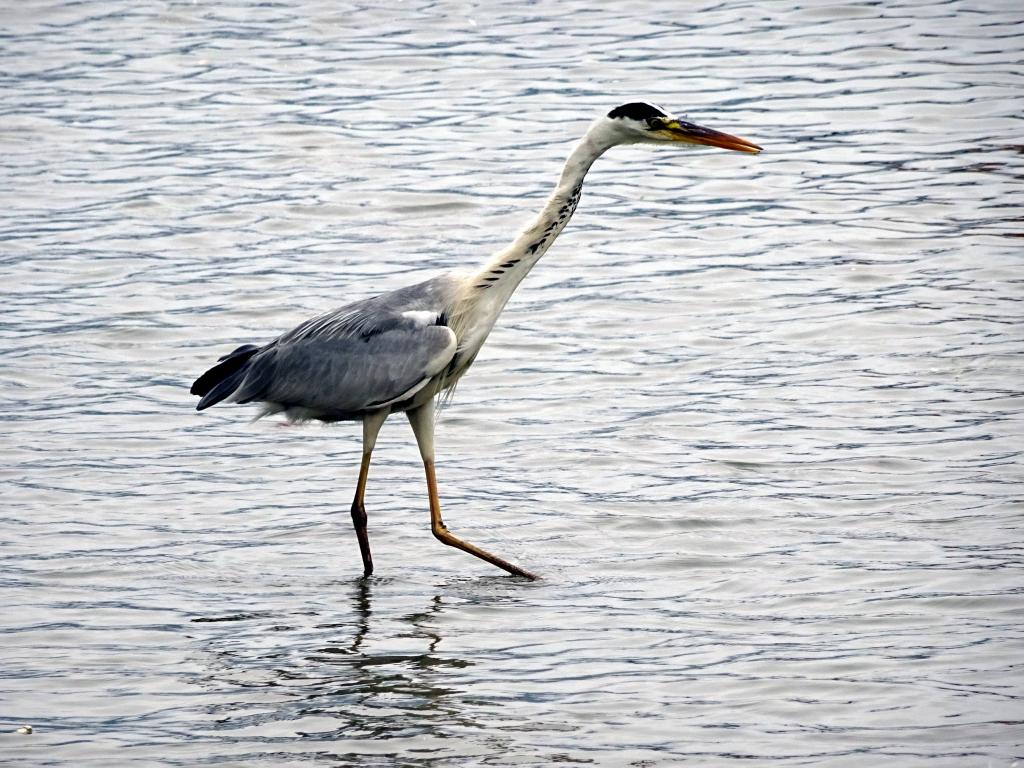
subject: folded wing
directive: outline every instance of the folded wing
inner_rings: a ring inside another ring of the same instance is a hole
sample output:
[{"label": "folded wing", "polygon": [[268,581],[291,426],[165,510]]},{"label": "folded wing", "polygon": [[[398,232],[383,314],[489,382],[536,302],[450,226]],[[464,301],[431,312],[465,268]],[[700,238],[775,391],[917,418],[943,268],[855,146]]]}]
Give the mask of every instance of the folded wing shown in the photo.
[{"label": "folded wing", "polygon": [[260,401],[288,408],[303,408],[337,418],[356,415],[410,398],[446,368],[456,351],[457,338],[440,313],[422,310],[401,312],[355,307],[344,312],[313,319],[271,343],[252,357],[242,380],[230,399],[240,403]]}]

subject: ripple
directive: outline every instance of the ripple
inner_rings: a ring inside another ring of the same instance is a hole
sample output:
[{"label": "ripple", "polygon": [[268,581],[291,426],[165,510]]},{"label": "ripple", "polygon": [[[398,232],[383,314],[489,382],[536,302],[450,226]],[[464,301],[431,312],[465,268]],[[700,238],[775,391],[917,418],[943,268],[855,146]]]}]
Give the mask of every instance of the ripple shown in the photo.
[{"label": "ripple", "polygon": [[[6,436],[0,535],[3,597],[0,745],[7,760],[35,765],[448,765],[1009,765],[1024,758],[1019,719],[1022,415],[1020,39],[1024,18],[1011,3],[782,4],[716,3],[688,9],[650,1],[623,10],[572,1],[549,6],[332,4],[312,0],[290,5],[77,3],[7,10],[0,48],[3,314],[0,381]],[[455,531],[546,576],[534,585],[511,581],[432,540],[419,458],[406,425],[396,418],[382,432],[366,499],[380,576],[361,582],[348,511],[360,450],[355,429],[249,424],[244,409],[194,414],[186,386],[208,361],[241,342],[270,338],[316,312],[447,269],[473,264],[508,240],[544,197],[572,143],[594,114],[641,96],[766,146],[759,157],[619,148],[595,166],[574,223],[512,301],[440,426],[438,472],[446,520]]]}]

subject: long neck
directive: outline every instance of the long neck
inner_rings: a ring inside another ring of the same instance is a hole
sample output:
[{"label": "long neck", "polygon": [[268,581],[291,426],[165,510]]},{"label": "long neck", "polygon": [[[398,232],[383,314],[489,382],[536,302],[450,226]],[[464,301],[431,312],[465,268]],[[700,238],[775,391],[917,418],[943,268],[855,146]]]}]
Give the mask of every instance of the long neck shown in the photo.
[{"label": "long neck", "polygon": [[536,218],[520,233],[510,245],[493,256],[475,275],[471,283],[473,291],[486,293],[477,298],[495,307],[495,317],[519,284],[549,248],[571,218],[579,201],[584,178],[595,160],[614,144],[597,136],[591,130],[577,145],[567,160],[555,189]]}]

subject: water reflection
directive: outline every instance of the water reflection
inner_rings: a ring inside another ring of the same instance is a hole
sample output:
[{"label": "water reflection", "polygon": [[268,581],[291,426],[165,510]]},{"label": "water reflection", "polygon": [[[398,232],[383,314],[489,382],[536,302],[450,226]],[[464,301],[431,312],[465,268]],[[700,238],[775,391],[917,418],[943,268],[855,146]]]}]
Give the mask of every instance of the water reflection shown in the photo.
[{"label": "water reflection", "polygon": [[421,601],[421,607],[400,612],[375,613],[375,592],[386,579],[360,579],[348,585],[347,598],[326,623],[322,613],[241,614],[193,619],[197,625],[235,627],[237,631],[212,634],[205,642],[208,671],[201,684],[212,691],[232,686],[249,691],[262,688],[270,692],[255,713],[235,702],[215,708],[216,730],[222,736],[281,725],[298,736],[320,740],[384,740],[426,737],[441,739],[454,728],[477,730],[480,726],[467,711],[461,698],[466,692],[461,682],[474,662],[445,650],[442,627],[445,613],[460,606],[450,596],[462,587],[472,591],[464,579]]}]

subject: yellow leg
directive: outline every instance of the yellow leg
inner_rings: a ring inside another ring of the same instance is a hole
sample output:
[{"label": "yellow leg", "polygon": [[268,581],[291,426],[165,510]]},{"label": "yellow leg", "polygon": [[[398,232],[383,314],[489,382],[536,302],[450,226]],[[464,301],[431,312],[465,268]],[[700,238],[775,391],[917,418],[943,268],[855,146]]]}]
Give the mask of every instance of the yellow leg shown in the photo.
[{"label": "yellow leg", "polygon": [[368,476],[371,454],[364,451],[362,458],[360,472],[357,484],[356,494],[351,507],[351,514],[361,554],[364,570],[364,576],[369,576],[374,572],[367,531],[367,518],[363,500]]},{"label": "yellow leg", "polygon": [[361,554],[364,570],[364,578],[369,576],[374,572],[367,531],[367,517],[364,505],[364,499],[371,457],[378,433],[388,414],[388,410],[382,410],[365,416],[363,420],[363,452],[356,492],[351,509],[351,514]]},{"label": "yellow leg", "polygon": [[458,538],[447,529],[442,521],[433,460],[425,460],[424,464],[427,481],[432,531],[433,535],[444,544],[460,549],[492,564],[514,575],[522,576],[531,580],[537,580],[537,576],[509,562]]}]

